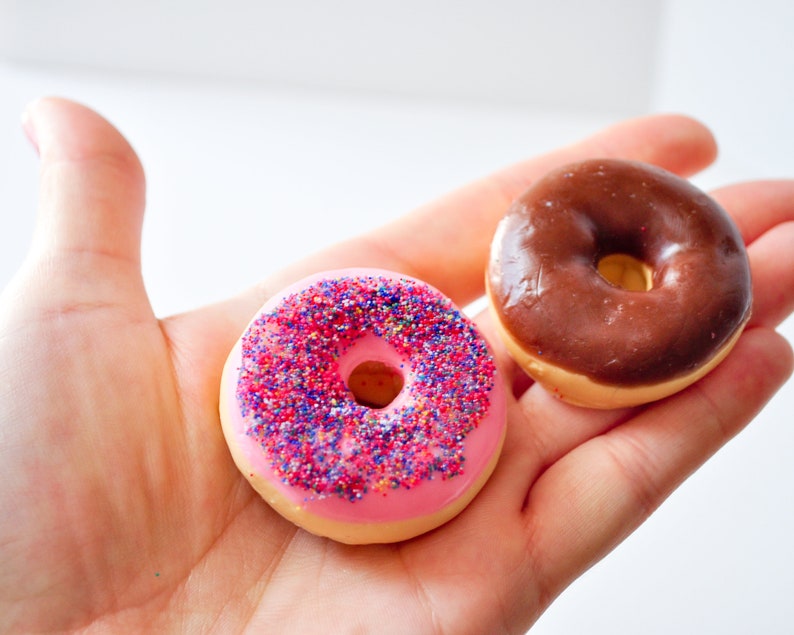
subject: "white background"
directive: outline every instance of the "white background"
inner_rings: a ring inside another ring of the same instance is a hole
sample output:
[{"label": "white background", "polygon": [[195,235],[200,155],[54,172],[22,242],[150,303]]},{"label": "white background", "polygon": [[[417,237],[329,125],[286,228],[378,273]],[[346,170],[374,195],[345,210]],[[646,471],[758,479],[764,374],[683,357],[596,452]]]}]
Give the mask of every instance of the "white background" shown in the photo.
[{"label": "white background", "polygon": [[[137,2],[5,0],[0,6],[0,284],[5,284],[25,255],[36,204],[37,159],[19,131],[19,116],[28,100],[43,94],[62,94],[93,105],[123,130],[141,155],[148,175],[148,205],[144,236],[144,274],[156,311],[162,315],[225,297],[315,249],[396,216],[459,185],[513,161],[574,140],[622,118],[666,109],[697,115],[716,132],[722,150],[717,164],[695,180],[704,188],[747,177],[794,177],[794,46],[794,4],[787,1],[623,0],[538,2],[514,0],[375,3],[359,0],[277,3],[250,0]],[[788,633],[794,618],[791,597],[794,590],[792,418],[794,382],[790,382],[749,429],[695,475],[642,528],[565,592],[531,632],[545,634]],[[794,319],[781,329],[794,340]]]}]

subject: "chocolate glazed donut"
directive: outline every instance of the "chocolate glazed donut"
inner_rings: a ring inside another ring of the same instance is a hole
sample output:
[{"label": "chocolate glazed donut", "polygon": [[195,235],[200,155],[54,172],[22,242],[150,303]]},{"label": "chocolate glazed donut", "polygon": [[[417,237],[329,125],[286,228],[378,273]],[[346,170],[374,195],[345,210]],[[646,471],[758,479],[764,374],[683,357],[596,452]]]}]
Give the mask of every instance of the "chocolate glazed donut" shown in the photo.
[{"label": "chocolate glazed donut", "polygon": [[511,206],[495,233],[487,275],[487,284],[496,320],[514,357],[533,377],[567,401],[598,407],[632,405],[660,398],[685,387],[713,368],[727,353],[749,318],[752,300],[749,263],[740,234],[722,207],[687,181],[654,166],[618,160],[591,160],[560,168],[538,181]]}]

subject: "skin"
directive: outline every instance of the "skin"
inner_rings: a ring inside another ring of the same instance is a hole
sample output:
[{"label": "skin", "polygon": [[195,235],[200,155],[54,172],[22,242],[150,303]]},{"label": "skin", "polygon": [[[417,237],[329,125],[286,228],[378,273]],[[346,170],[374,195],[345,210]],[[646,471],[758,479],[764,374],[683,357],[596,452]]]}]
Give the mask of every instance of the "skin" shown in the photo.
[{"label": "skin", "polygon": [[28,107],[24,126],[41,157],[40,211],[30,256],[0,298],[0,510],[0,553],[0,627],[11,631],[302,632],[522,633],[568,584],[622,541],[683,481],[752,419],[792,372],[792,349],[774,330],[794,305],[794,181],[737,184],[713,193],[735,218],[749,246],[756,304],[751,324],[724,363],[694,386],[666,400],[633,410],[593,411],[559,403],[517,370],[496,338],[486,314],[478,320],[515,392],[509,397],[507,442],[498,467],[483,491],[459,517],[436,531],[399,545],[346,547],[305,533],[273,513],[235,469],[219,428],[218,389],[224,359],[254,311],[275,291],[309,272],[355,265],[382,266],[427,280],[463,305],[481,294],[490,235],[509,202],[537,177],[559,164],[596,155],[650,161],[687,177],[711,163],[716,153],[714,139],[701,124],[681,116],[657,116],[624,122],[578,144],[516,165],[469,185],[381,229],[326,250],[225,302],[158,321],[147,300],[140,269],[140,238],[145,188],[142,166],[125,140],[111,125],[84,106],[48,98]]}]

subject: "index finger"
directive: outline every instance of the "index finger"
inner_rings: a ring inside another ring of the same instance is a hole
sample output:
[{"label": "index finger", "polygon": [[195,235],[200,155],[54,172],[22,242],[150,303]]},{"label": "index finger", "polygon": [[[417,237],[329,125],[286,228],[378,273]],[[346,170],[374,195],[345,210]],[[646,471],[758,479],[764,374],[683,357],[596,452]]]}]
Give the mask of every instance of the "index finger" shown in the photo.
[{"label": "index finger", "polygon": [[709,165],[716,155],[716,145],[710,132],[701,124],[689,118],[676,115],[658,115],[626,121],[611,127],[579,143],[505,168],[459,189],[395,221],[364,235],[331,247],[282,271],[266,284],[270,289],[279,288],[304,276],[321,270],[357,266],[369,266],[395,270],[421,279],[439,288],[461,306],[471,302],[483,293],[485,263],[495,227],[511,202],[535,180],[553,168],[581,159],[595,157],[632,159],[652,163],[683,176],[689,176]]}]

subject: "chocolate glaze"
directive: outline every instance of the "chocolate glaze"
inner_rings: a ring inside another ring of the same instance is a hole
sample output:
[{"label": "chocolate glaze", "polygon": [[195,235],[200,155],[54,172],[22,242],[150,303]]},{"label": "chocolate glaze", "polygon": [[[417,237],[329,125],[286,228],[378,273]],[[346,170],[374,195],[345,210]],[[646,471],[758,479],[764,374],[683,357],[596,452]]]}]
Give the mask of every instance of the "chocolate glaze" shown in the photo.
[{"label": "chocolate glaze", "polygon": [[[532,186],[509,209],[494,238],[487,275],[494,307],[507,330],[531,354],[602,383],[628,385],[650,384],[687,374],[708,361],[749,317],[752,302],[749,264],[740,234],[723,208],[689,182],[658,168],[634,162],[611,160],[590,160],[555,170]],[[609,283],[595,269],[601,257],[620,252],[641,260],[651,267],[653,284],[649,291],[630,291]]]}]

